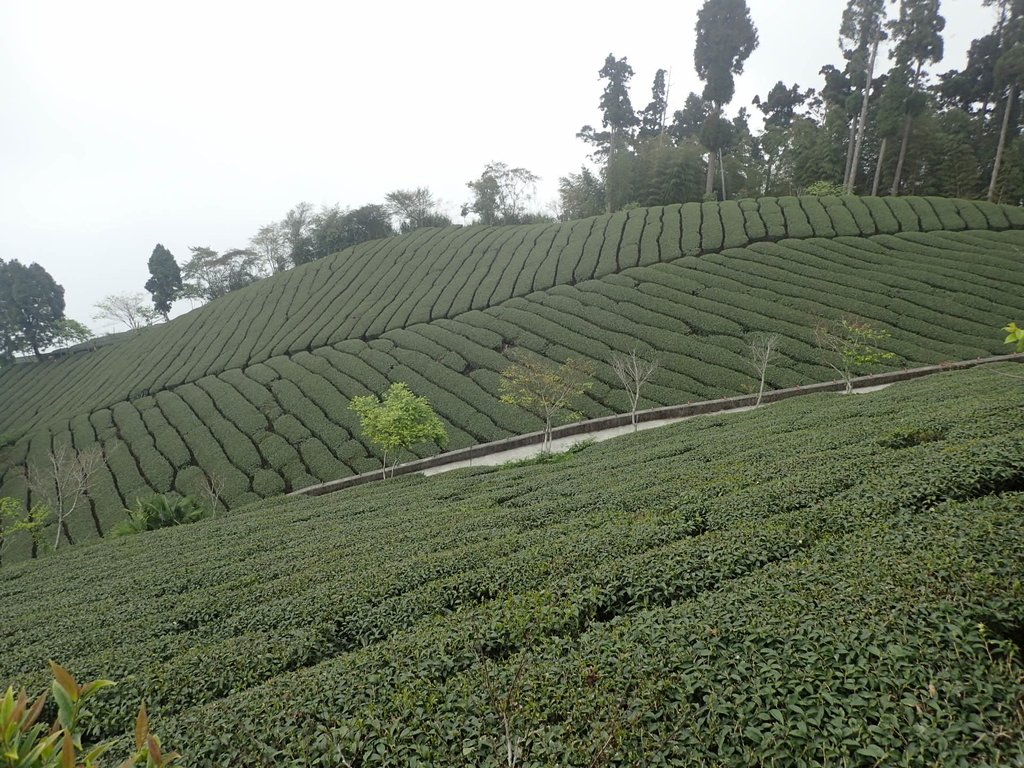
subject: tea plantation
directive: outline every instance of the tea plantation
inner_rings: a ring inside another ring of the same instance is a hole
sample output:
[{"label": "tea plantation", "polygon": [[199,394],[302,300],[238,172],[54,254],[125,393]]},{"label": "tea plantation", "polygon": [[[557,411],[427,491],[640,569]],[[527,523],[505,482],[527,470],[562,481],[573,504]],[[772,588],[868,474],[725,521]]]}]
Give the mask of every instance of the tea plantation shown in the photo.
[{"label": "tea plantation", "polygon": [[409,477],[317,498],[277,498],[189,526],[90,544],[0,569],[0,684],[17,680],[41,690],[48,658],[58,659],[81,677],[110,676],[120,684],[96,698],[90,733],[104,737],[129,733],[140,697],[148,702],[156,731],[193,766],[505,766],[510,752],[523,766],[924,766],[1021,765],[1024,753],[1024,390],[1020,365],[1007,364],[902,383],[872,395],[812,395],[741,414],[705,417],[587,447],[562,462],[510,468],[461,470],[433,478]]},{"label": "tea plantation", "polygon": [[[883,346],[904,365],[941,362],[1003,352],[999,328],[1024,316],[1024,209],[938,198],[794,197],[641,209],[566,223],[526,226],[429,229],[363,245],[260,282],[171,321],[85,352],[42,363],[18,364],[0,372],[0,494],[27,499],[22,469],[43,462],[54,445],[101,446],[106,461],[91,490],[88,509],[69,520],[67,534],[77,543],[107,533],[137,497],[153,492],[193,493],[211,479],[223,486],[223,502],[231,508],[326,480],[376,468],[379,463],[348,408],[351,398],[403,381],[428,398],[446,422],[454,448],[541,428],[537,417],[498,402],[498,378],[512,348],[523,347],[556,360],[582,356],[598,364],[597,383],[580,407],[586,418],[626,411],[627,399],[607,362],[614,352],[636,348],[662,362],[640,406],[649,407],[750,392],[757,384],[746,353],[750,332],[776,332],[782,336],[781,356],[768,371],[768,386],[789,386],[834,378],[812,342],[816,322],[853,314],[892,334]],[[29,553],[27,538],[10,546],[8,560]]]}]

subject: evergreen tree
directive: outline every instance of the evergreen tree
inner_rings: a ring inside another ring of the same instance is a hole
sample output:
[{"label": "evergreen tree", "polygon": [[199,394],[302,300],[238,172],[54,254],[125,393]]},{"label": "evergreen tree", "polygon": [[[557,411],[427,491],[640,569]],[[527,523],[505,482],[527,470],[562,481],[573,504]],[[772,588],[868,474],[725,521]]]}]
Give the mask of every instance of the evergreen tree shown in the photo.
[{"label": "evergreen tree", "polygon": [[[1001,113],[999,120],[998,139],[994,139],[991,150],[994,155],[989,175],[988,200],[996,200],[1005,151],[1019,131],[1020,110],[1016,102],[1020,81],[1019,75],[1021,54],[1017,51],[1024,43],[1024,2],[1020,0],[983,0],[984,5],[997,7],[997,20],[995,28],[990,36],[991,42],[985,46],[985,72],[991,72],[992,93],[991,101],[998,106],[992,111]],[[990,126],[989,135],[994,134],[994,126]],[[1003,108],[997,109],[1001,100]]]},{"label": "evergreen tree", "polygon": [[598,75],[608,81],[600,101],[600,107],[602,111],[602,124],[610,133],[610,142],[612,151],[632,144],[635,129],[641,123],[632,107],[628,91],[628,84],[634,73],[625,56],[619,61],[610,53]]},{"label": "evergreen tree", "polygon": [[[762,165],[763,185],[760,191],[764,194],[774,194],[775,185],[779,178],[787,178],[786,166],[791,160],[788,156],[792,143],[793,132],[792,125],[798,115],[797,110],[804,106],[809,98],[814,95],[814,90],[801,91],[798,83],[788,88],[782,81],[778,81],[763,100],[759,96],[755,96],[753,103],[764,116],[764,131],[756,142],[757,156]],[[790,189],[782,194],[792,194]]]},{"label": "evergreen tree", "polygon": [[[996,200],[997,186],[1008,141],[1009,128],[1012,115],[1020,111],[1015,108],[1015,100],[1017,93],[1024,82],[1024,42],[1019,42],[1002,54],[997,62],[995,70],[995,78],[997,85],[1005,88],[1006,94],[1003,110],[1003,115],[987,198],[990,202]],[[1003,199],[1000,194],[997,199]]]},{"label": "evergreen tree", "polygon": [[843,15],[840,31],[840,44],[848,61],[848,70],[852,81],[860,84],[859,113],[855,124],[851,125],[853,139],[848,146],[848,158],[844,179],[845,192],[852,193],[856,178],[865,133],[869,103],[869,98],[878,46],[885,37],[883,26],[885,15],[884,0],[849,0]]},{"label": "evergreen tree", "polygon": [[884,81],[875,111],[875,137],[880,140],[876,157],[876,164],[871,193],[874,197],[878,194],[890,142],[894,142],[900,134],[906,108],[912,94],[910,81],[913,75],[908,66],[896,64],[884,77]]},{"label": "evergreen tree", "polygon": [[61,333],[65,305],[63,287],[57,284],[46,270],[37,263],[25,266],[15,259],[5,263],[0,262],[0,342],[3,346],[2,357],[9,361],[15,352],[31,350],[41,360],[42,350],[51,344]]},{"label": "evergreen tree", "polygon": [[642,141],[662,136],[665,126],[665,117],[667,109],[666,70],[658,69],[656,73],[652,87],[652,97],[650,102],[638,116],[639,124],[638,138]]},{"label": "evergreen tree", "polygon": [[178,298],[183,287],[180,268],[169,250],[159,243],[155,247],[149,259],[148,266],[151,277],[145,284],[145,288],[152,296],[154,309],[167,319],[173,301]]},{"label": "evergreen tree", "polygon": [[610,53],[598,75],[608,80],[600,101],[602,113],[602,123],[608,137],[607,162],[605,169],[606,207],[607,212],[620,209],[633,200],[633,158],[630,152],[636,141],[636,130],[641,122],[633,110],[628,91],[628,84],[634,73],[624,56],[620,61]]},{"label": "evergreen tree", "polygon": [[17,313],[14,305],[12,268],[9,263],[0,260],[0,363],[9,363],[13,361],[15,355],[20,349],[20,336]]},{"label": "evergreen tree", "polygon": [[694,59],[696,72],[704,84],[703,99],[711,104],[711,111],[701,135],[702,142],[709,151],[709,156],[705,190],[706,194],[713,192],[716,166],[716,153],[721,150],[727,135],[726,123],[722,119],[722,108],[732,100],[735,90],[734,76],[743,72],[744,63],[758,45],[758,37],[745,0],[706,0],[698,13]]},{"label": "evergreen tree", "polygon": [[911,93],[906,105],[900,152],[890,194],[898,194],[910,136],[912,121],[924,109],[924,102],[916,96],[920,91],[922,68],[927,63],[940,61],[943,56],[943,40],[941,34],[946,22],[939,12],[939,0],[901,0],[899,17],[891,25],[894,38],[896,42],[892,55],[898,64],[912,68]]},{"label": "evergreen tree", "polygon": [[674,112],[672,124],[668,127],[668,133],[677,144],[687,139],[698,139],[702,128],[710,113],[710,105],[698,94],[691,92],[684,103],[683,109]]}]

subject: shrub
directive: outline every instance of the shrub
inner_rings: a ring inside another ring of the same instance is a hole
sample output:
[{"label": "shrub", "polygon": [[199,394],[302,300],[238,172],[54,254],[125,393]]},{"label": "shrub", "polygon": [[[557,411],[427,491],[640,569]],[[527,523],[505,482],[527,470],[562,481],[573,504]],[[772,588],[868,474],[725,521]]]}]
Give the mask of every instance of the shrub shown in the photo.
[{"label": "shrub", "polygon": [[822,180],[819,180],[808,185],[803,194],[811,196],[841,196],[844,192],[842,185]]},{"label": "shrub", "polygon": [[895,431],[878,440],[878,444],[883,447],[895,449],[901,449],[944,440],[946,435],[945,430],[934,428],[915,428]]},{"label": "shrub", "polygon": [[129,518],[114,527],[112,533],[117,537],[179,525],[195,523],[208,516],[208,510],[201,508],[196,500],[189,496],[175,496],[158,494],[137,500],[134,509],[126,510]]}]

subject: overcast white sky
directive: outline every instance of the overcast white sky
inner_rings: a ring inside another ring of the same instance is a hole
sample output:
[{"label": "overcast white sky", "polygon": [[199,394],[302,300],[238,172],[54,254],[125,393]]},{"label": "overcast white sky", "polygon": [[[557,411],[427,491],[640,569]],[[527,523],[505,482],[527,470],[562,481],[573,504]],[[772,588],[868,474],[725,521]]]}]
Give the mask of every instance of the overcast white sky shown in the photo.
[{"label": "overcast white sky", "polygon": [[[600,124],[598,71],[608,53],[627,57],[635,72],[632,94],[637,109],[649,102],[651,79],[659,66],[671,70],[670,110],[679,108],[688,91],[701,89],[691,65],[698,0],[628,4],[600,1],[384,3],[286,2],[0,0],[0,258],[41,263],[66,289],[67,315],[106,331],[92,316],[94,303],[111,292],[143,292],[149,254],[160,241],[183,263],[191,246],[243,247],[259,226],[278,219],[299,200],[353,207],[382,200],[388,190],[426,185],[447,202],[453,217],[468,196],[465,185],[492,159],[526,167],[540,176],[539,203],[554,200],[558,176],[579,168],[588,150],[574,135],[584,123]],[[836,36],[845,0],[748,0],[761,41],[738,82],[732,113],[780,80],[819,88],[821,65],[841,62]],[[977,0],[943,0],[946,57],[936,71],[962,66],[970,41],[990,30],[995,16]]]}]

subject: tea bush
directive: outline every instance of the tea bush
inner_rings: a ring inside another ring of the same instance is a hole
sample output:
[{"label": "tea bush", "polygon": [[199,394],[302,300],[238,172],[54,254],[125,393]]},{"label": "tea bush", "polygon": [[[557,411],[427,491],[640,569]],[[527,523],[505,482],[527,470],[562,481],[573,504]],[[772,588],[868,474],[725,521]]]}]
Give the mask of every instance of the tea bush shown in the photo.
[{"label": "tea bush", "polygon": [[[457,448],[538,428],[533,415],[500,404],[495,383],[509,350],[520,345],[554,360],[587,356],[604,377],[580,410],[590,416],[619,412],[625,403],[605,367],[611,353],[642,345],[665,362],[650,388],[650,406],[747,393],[758,385],[744,359],[743,340],[753,330],[782,335],[785,351],[768,374],[769,387],[813,383],[833,376],[814,351],[810,332],[820,320],[856,315],[891,332],[887,348],[911,366],[1004,352],[992,330],[1024,314],[1019,253],[1024,241],[1024,211],[1008,206],[933,198],[870,198],[822,196],[698,203],[633,210],[561,224],[429,229],[359,247],[258,283],[145,333],[90,352],[0,371],[0,431],[12,437],[0,448],[0,493],[28,500],[18,472],[43,460],[51,440],[72,441],[78,450],[100,443],[108,457],[91,490],[90,514],[69,522],[76,540],[100,536],[139,497],[152,493],[189,492],[208,475],[224,478],[224,501],[230,506],[373,466],[371,451],[347,407],[352,398],[406,380],[435,403]],[[23,557],[31,548],[23,537],[11,547],[12,556]]]}]

